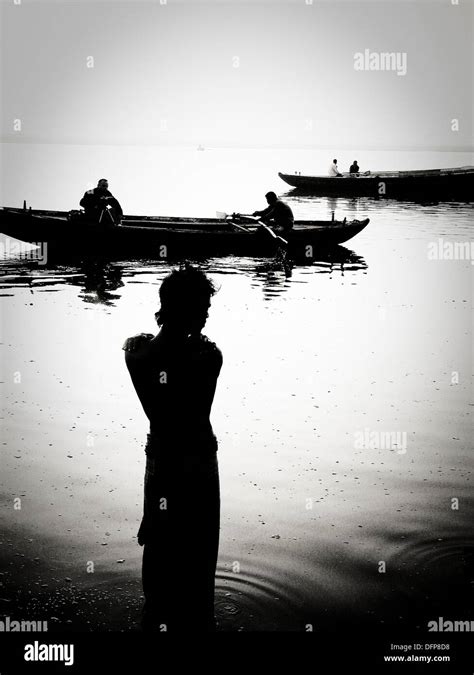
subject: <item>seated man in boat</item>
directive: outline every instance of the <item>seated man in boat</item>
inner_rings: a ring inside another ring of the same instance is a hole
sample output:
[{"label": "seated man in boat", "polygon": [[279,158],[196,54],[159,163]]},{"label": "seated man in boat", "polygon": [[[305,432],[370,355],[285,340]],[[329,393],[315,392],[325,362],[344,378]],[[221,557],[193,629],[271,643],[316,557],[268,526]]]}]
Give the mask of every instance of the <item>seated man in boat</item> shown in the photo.
[{"label": "seated man in boat", "polygon": [[99,223],[112,224],[119,224],[123,215],[122,209],[118,201],[108,189],[108,183],[107,179],[100,179],[96,188],[87,191],[79,203],[84,209],[86,215],[89,220]]},{"label": "seated man in boat", "polygon": [[258,216],[267,224],[272,225],[275,232],[281,232],[284,234],[288,234],[294,226],[294,218],[292,210],[286,203],[279,199],[275,193],[271,191],[264,195],[269,206],[263,210],[254,212],[252,216]]},{"label": "seated man in boat", "polygon": [[343,175],[339,172],[337,164],[337,159],[333,159],[333,161],[329,168],[328,173],[329,176],[334,177],[340,177]]},{"label": "seated man in boat", "polygon": [[353,164],[350,166],[349,173],[352,174],[356,174],[358,175],[360,171],[359,164],[358,166],[357,160],[354,160]]}]

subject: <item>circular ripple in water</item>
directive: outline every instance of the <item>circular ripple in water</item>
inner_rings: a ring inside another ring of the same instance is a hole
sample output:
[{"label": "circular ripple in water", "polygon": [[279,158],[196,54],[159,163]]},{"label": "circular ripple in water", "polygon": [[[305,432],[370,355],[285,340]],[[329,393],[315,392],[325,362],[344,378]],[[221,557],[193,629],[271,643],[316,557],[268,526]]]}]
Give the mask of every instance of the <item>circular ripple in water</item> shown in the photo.
[{"label": "circular ripple in water", "polygon": [[474,540],[467,538],[453,537],[420,541],[407,546],[391,557],[387,566],[391,573],[394,587],[401,598],[422,601],[425,610],[453,611],[462,612],[469,607],[473,590],[474,574]]},{"label": "circular ripple in water", "polygon": [[269,580],[246,573],[234,574],[226,571],[218,570],[216,581],[215,606],[217,619],[221,630],[239,631],[268,630],[304,630],[304,624],[301,617],[301,612],[298,608],[299,603],[297,598],[292,596],[290,590],[279,585],[275,580]]}]

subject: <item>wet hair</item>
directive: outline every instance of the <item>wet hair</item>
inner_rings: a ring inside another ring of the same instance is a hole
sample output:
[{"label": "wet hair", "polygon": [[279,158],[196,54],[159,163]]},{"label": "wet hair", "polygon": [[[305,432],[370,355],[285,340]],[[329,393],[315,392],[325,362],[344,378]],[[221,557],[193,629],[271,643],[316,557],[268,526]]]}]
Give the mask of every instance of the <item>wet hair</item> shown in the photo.
[{"label": "wet hair", "polygon": [[98,180],[98,185],[100,185],[100,183],[104,181],[107,182],[109,181],[105,178],[102,178]]},{"label": "wet hair", "polygon": [[191,319],[202,312],[206,312],[209,306],[210,298],[216,293],[217,289],[213,282],[209,279],[203,271],[186,262],[178,269],[174,269],[163,281],[160,287],[159,294],[161,307],[159,311],[155,313],[155,318],[159,326],[170,321],[181,322]]},{"label": "wet hair", "polygon": [[274,201],[275,200],[277,199],[277,196],[275,192],[271,191],[267,193],[266,193],[265,197]]}]

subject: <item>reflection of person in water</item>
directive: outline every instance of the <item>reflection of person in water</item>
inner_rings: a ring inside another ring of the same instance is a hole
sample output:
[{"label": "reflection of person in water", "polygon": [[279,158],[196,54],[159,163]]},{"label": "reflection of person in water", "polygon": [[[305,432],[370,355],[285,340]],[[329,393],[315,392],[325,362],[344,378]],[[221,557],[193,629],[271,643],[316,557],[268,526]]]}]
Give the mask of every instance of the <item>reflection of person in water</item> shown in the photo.
[{"label": "reflection of person in water", "polygon": [[96,303],[111,304],[111,302],[120,298],[120,296],[110,291],[115,291],[124,285],[122,278],[122,267],[110,264],[100,259],[93,258],[81,261],[81,269],[84,275],[84,279],[80,282],[83,287],[83,301],[90,303]]},{"label": "reflection of person in water", "polygon": [[204,273],[189,265],[166,276],[160,288],[161,307],[155,316],[161,329],[156,336],[144,334],[129,338],[124,345],[126,362],[134,387],[150,423],[150,429],[145,450],[146,456],[144,511],[138,534],[138,543],[143,546],[142,579],[145,599],[143,626],[145,630],[184,629],[195,631],[215,630],[214,607],[214,587],[219,538],[220,500],[216,441],[209,418],[217,381],[222,364],[222,355],[217,346],[201,333],[206,321],[214,286]]}]

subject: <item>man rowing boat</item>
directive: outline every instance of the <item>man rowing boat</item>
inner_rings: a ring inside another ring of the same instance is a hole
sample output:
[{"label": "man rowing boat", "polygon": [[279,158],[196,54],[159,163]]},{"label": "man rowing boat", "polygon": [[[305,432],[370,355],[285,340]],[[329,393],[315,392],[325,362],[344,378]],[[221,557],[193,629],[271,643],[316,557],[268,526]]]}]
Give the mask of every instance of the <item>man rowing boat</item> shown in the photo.
[{"label": "man rowing boat", "polygon": [[269,206],[265,209],[261,211],[255,211],[252,215],[260,217],[262,221],[269,225],[271,225],[275,232],[279,232],[288,235],[292,229],[294,224],[294,218],[293,213],[288,204],[277,198],[276,194],[273,192],[268,192],[265,196]]},{"label": "man rowing boat", "polygon": [[119,224],[123,215],[122,209],[118,201],[108,189],[108,183],[107,179],[100,179],[96,188],[87,191],[79,203],[84,209],[86,215],[89,220],[99,223],[114,224]]}]

